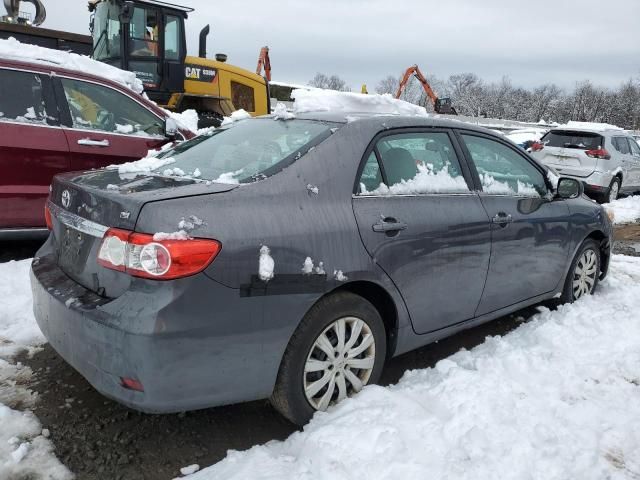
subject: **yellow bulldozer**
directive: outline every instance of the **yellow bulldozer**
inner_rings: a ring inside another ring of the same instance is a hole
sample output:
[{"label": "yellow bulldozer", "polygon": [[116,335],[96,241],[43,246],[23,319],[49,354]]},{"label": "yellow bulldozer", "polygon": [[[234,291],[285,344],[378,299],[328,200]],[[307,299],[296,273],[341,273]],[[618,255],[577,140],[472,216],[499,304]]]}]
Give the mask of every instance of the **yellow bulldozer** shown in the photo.
[{"label": "yellow bulldozer", "polygon": [[185,21],[193,9],[157,0],[89,0],[89,10],[92,14],[90,26],[93,41],[92,58],[135,73],[143,83],[148,96],[158,104],[170,110],[180,112],[193,108],[199,113],[199,128],[219,125],[223,117],[238,109],[244,109],[252,115],[262,115],[270,112],[269,80],[256,73],[227,63],[227,55],[215,54],[215,60],[206,58],[206,39],[209,33],[209,24],[200,31],[199,57],[187,56]]}]

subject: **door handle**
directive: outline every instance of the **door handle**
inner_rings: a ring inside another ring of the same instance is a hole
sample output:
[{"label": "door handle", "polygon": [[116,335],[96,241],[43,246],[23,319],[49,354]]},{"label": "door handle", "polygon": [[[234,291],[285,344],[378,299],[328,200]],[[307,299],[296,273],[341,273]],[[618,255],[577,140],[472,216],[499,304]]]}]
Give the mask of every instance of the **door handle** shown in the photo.
[{"label": "door handle", "polygon": [[492,219],[492,223],[497,224],[498,224],[504,227],[508,224],[513,222],[513,219],[511,214],[507,214],[503,212],[499,212],[499,213],[495,215]]},{"label": "door handle", "polygon": [[85,139],[80,139],[77,141],[78,145],[91,146],[104,147],[108,147],[111,145],[110,144],[109,140],[105,139],[101,140],[94,140],[87,138],[83,138]]},{"label": "door handle", "polygon": [[396,232],[407,229],[408,225],[402,222],[398,222],[395,218],[387,217],[372,225],[372,228],[374,232],[388,233],[392,232]]}]

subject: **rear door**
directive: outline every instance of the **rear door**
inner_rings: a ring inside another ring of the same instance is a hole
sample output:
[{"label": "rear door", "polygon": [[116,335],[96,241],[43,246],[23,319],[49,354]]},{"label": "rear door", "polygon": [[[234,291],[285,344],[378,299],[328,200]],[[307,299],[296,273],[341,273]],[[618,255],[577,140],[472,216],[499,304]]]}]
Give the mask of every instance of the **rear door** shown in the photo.
[{"label": "rear door", "polygon": [[4,68],[0,68],[0,173],[0,228],[45,227],[44,204],[49,192],[49,187],[52,178],[55,174],[69,170],[70,165],[67,141],[58,121],[58,111],[53,94],[50,77],[33,72]]},{"label": "rear door", "polygon": [[362,240],[373,260],[381,267],[397,286],[409,311],[414,328],[417,333],[431,332],[472,318],[480,300],[485,281],[490,255],[490,224],[477,193],[472,191],[469,171],[464,162],[459,161],[460,153],[454,145],[452,133],[446,130],[408,130],[401,133],[383,133],[372,145],[366,155],[357,193],[353,196],[353,207]]},{"label": "rear door", "polygon": [[523,153],[505,142],[474,132],[460,135],[468,157],[471,161],[482,189],[480,197],[491,223],[492,249],[487,281],[477,315],[485,314],[552,291],[558,286],[568,262],[570,213],[565,201],[559,200],[550,200],[543,170]]},{"label": "rear door", "polygon": [[631,181],[630,183],[634,190],[635,191],[640,190],[640,147],[635,140],[631,138],[627,138],[630,147],[631,153],[631,171],[632,169]]},{"label": "rear door", "polygon": [[167,141],[164,135],[164,120],[132,97],[106,85],[67,77],[57,79],[56,94],[61,104],[63,129],[68,141],[71,157],[71,170],[86,170],[136,160],[147,155],[148,150],[158,148]]}]

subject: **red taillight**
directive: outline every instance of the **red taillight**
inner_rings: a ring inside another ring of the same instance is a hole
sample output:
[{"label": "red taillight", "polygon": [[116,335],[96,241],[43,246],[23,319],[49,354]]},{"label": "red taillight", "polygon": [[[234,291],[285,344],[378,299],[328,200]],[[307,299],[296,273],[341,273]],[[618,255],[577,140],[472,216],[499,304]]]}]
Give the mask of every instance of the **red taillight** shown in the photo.
[{"label": "red taillight", "polygon": [[542,150],[544,147],[544,143],[536,141],[531,144],[531,148],[532,152],[536,152]]},{"label": "red taillight", "polygon": [[176,240],[154,240],[153,235],[138,233],[112,228],[105,233],[98,254],[98,263],[103,267],[124,272],[134,276],[162,280],[181,278],[199,273],[209,265],[221,250],[221,244],[215,240],[196,239]]},{"label": "red taillight", "polygon": [[44,210],[45,218],[46,225],[49,230],[53,230],[53,224],[52,219],[51,212],[48,206],[48,204],[45,204]]},{"label": "red taillight", "polygon": [[598,148],[600,149],[586,150],[585,153],[586,155],[592,158],[603,159],[610,159],[611,157],[609,153],[606,149],[602,148]]},{"label": "red taillight", "polygon": [[125,388],[132,390],[143,392],[144,388],[141,382],[138,380],[126,377],[121,377],[121,385]]}]

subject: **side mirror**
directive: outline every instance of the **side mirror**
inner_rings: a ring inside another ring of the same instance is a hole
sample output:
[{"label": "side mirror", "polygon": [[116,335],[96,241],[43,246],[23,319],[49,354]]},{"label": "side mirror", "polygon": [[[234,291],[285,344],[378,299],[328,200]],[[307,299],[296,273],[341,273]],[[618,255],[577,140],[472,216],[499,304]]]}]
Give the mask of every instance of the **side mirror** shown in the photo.
[{"label": "side mirror", "polygon": [[165,125],[164,134],[168,139],[175,140],[177,136],[178,132],[178,125],[175,119],[170,117],[165,120]]},{"label": "side mirror", "polygon": [[584,188],[582,182],[572,178],[565,177],[561,177],[558,181],[556,192],[556,197],[563,199],[572,199],[577,198],[581,196]]},{"label": "side mirror", "polygon": [[119,16],[119,21],[124,24],[129,24],[133,16],[134,8],[134,3],[131,1],[125,1],[121,8]]}]

